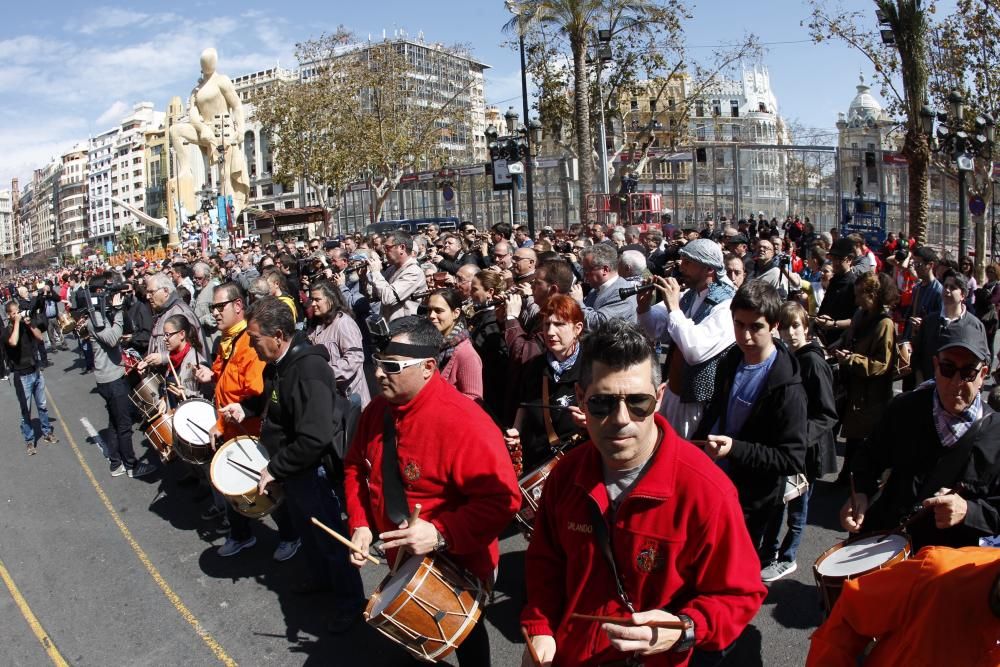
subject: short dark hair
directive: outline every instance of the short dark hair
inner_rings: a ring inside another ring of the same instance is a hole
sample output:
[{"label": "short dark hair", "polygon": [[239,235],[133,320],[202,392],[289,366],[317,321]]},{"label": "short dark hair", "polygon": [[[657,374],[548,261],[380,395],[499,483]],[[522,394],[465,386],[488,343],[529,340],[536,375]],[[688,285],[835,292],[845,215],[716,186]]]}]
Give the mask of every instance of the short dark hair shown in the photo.
[{"label": "short dark hair", "polygon": [[949,278],[953,279],[956,285],[960,290],[963,296],[967,296],[969,292],[969,284],[968,277],[960,271],[950,268],[941,273],[940,281],[942,284]]},{"label": "short dark hair", "polygon": [[584,389],[589,386],[593,378],[593,364],[599,362],[613,370],[619,371],[636,366],[649,359],[651,367],[651,380],[655,388],[661,384],[661,371],[652,342],[639,326],[620,318],[613,318],[603,323],[583,338],[581,345],[581,367],[580,384]]},{"label": "short dark hair", "polygon": [[753,311],[761,314],[770,326],[776,325],[779,320],[780,310],[783,301],[774,285],[759,280],[751,280],[740,287],[732,299],[730,307],[731,311],[742,310]]},{"label": "short dark hair", "polygon": [[933,263],[937,264],[940,260],[936,252],[930,246],[919,246],[913,251],[913,255],[926,263]]},{"label": "short dark hair", "polygon": [[413,241],[412,237],[407,231],[400,229],[396,229],[387,233],[383,240],[383,244],[386,244],[394,246],[403,245],[407,254],[411,254],[413,247]]},{"label": "short dark hair", "polygon": [[415,345],[431,347],[439,350],[444,343],[444,338],[438,330],[427,318],[415,315],[399,317],[389,323],[389,335],[390,339],[400,335],[406,335],[411,343]]},{"label": "short dark hair", "polygon": [[274,336],[280,331],[285,339],[289,339],[295,334],[295,322],[291,310],[286,303],[273,296],[266,296],[256,301],[250,309],[247,316],[248,322],[256,322],[262,333],[266,336]]},{"label": "short dark hair", "polygon": [[232,281],[227,281],[215,287],[213,294],[221,292],[225,297],[225,299],[231,301],[240,300],[245,306],[247,301],[245,291],[241,285]]},{"label": "short dark hair", "polygon": [[536,269],[536,276],[539,271],[544,271],[544,280],[550,284],[555,284],[560,294],[568,294],[572,288],[574,280],[574,276],[572,268],[569,263],[561,258],[555,258],[546,260],[541,262]]},{"label": "short dark hair", "polygon": [[513,230],[512,226],[508,223],[504,222],[494,224],[491,228],[492,232],[497,234],[505,238],[510,238]]}]

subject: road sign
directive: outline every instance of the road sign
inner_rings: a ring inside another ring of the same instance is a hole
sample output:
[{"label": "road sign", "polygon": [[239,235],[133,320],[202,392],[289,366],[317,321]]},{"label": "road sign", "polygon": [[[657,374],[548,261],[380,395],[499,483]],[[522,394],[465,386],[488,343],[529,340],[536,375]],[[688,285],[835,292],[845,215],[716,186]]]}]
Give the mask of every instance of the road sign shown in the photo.
[{"label": "road sign", "polygon": [[985,214],[986,208],[986,204],[983,198],[978,195],[973,195],[969,200],[969,210],[973,215],[980,216]]}]

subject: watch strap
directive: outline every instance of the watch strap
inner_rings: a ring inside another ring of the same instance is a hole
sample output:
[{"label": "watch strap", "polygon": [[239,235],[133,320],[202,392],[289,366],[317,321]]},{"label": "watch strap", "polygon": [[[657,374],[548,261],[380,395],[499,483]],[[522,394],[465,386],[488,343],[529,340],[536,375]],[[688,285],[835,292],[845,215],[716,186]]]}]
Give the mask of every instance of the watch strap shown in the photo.
[{"label": "watch strap", "polygon": [[677,614],[678,619],[685,623],[685,628],[682,632],[681,636],[671,649],[671,652],[682,653],[687,651],[693,648],[695,644],[695,625],[693,619],[687,615],[683,614]]}]

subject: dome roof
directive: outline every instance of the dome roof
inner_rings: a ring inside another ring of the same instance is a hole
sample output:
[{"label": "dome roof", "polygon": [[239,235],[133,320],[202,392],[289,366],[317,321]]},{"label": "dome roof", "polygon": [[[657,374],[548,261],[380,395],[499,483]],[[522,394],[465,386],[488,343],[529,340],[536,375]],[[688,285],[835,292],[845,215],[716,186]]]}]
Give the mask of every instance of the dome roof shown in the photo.
[{"label": "dome roof", "polygon": [[870,92],[870,88],[862,81],[857,87],[857,93],[850,105],[847,117],[848,124],[855,127],[862,125],[870,125],[880,120],[883,114],[883,109],[879,103]]}]

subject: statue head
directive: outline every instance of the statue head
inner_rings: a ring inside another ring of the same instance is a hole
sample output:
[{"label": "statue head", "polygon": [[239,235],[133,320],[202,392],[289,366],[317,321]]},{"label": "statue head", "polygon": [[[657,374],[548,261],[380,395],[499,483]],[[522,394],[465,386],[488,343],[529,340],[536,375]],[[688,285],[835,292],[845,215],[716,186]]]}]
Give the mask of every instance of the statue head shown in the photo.
[{"label": "statue head", "polygon": [[203,51],[200,58],[201,70],[204,76],[208,77],[215,72],[218,60],[218,55],[216,49],[209,47]]}]

